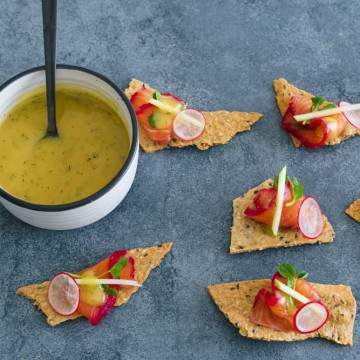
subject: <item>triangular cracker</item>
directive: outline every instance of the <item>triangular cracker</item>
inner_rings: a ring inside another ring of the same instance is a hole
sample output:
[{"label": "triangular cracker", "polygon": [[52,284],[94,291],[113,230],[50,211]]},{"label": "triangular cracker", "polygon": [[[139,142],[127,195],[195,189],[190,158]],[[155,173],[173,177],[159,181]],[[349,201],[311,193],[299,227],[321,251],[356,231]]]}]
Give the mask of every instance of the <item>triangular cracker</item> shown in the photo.
[{"label": "triangular cracker", "polygon": [[[172,140],[169,145],[160,145],[155,143],[145,135],[140,126],[140,144],[143,150],[148,153],[158,151],[170,146],[179,148],[194,145],[201,150],[207,150],[209,147],[220,144],[226,144],[234,136],[238,133],[250,130],[250,127],[262,117],[262,114],[253,112],[249,113],[247,112],[229,111],[219,110],[221,111],[207,112],[203,112],[206,119],[206,127],[204,133],[197,139],[193,141],[182,141],[178,139]],[[124,93],[130,98],[138,90],[144,85],[152,89],[149,85],[145,84],[139,80],[132,79]]]},{"label": "triangular cracker", "polygon": [[351,217],[358,222],[360,222],[360,199],[354,201],[346,210],[345,212]]},{"label": "triangular cracker", "polygon": [[269,234],[263,225],[247,217],[243,214],[245,209],[251,204],[254,197],[260,189],[272,187],[273,182],[270,178],[256,187],[250,190],[241,197],[236,198],[233,202],[233,225],[231,231],[231,237],[230,254],[262,250],[269,248],[288,247],[308,244],[323,243],[329,243],[333,241],[334,237],[334,232],[332,226],[324,215],[324,229],[322,234],[316,239],[309,239],[304,237],[299,231],[293,230],[281,230],[276,237]]},{"label": "triangular cracker", "polygon": [[294,341],[317,337],[324,338],[342,345],[352,345],[353,341],[353,330],[356,313],[356,302],[350,287],[343,285],[313,284],[313,285],[330,310],[330,316],[328,322],[317,332],[304,335],[294,332],[284,332],[278,331],[252,323],[249,318],[254,299],[258,291],[263,287],[270,288],[270,280],[251,280],[237,282],[212,285],[208,286],[208,290],[210,295],[220,310],[233,325],[238,328],[241,335],[254,339],[269,341]]},{"label": "triangular cracker", "polygon": [[[135,257],[135,266],[136,268],[135,279],[139,284],[143,284],[151,272],[155,267],[159,266],[163,258],[172,248],[172,243],[165,243],[153,247],[132,249],[128,251],[128,255]],[[16,290],[18,294],[31,300],[37,308],[43,312],[46,315],[48,324],[52,326],[56,326],[65,321],[75,319],[82,316],[78,314],[76,314],[69,316],[62,316],[58,314],[52,309],[47,300],[47,294],[49,281],[46,281],[40,284],[35,284],[22,287]],[[118,298],[116,304],[118,306],[125,304],[130,298],[139,288],[137,287],[122,288],[119,292]]]},{"label": "triangular cracker", "polygon": [[[276,95],[276,99],[280,112],[283,117],[289,105],[290,100],[292,96],[297,95],[303,96],[307,98],[312,98],[314,95],[296,87],[288,82],[286,79],[281,78],[273,81],[274,90]],[[347,123],[344,131],[340,136],[333,140],[327,143],[326,145],[335,145],[351,137],[356,135],[360,135],[360,131],[351,125],[352,124]],[[300,147],[301,143],[297,139],[292,136],[293,143],[296,147]]]}]

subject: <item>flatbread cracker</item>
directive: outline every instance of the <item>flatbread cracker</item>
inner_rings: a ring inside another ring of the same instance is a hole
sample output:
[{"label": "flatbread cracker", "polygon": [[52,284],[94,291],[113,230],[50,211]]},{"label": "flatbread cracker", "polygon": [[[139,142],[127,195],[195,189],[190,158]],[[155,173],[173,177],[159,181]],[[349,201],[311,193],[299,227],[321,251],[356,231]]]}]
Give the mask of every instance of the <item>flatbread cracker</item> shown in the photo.
[{"label": "flatbread cracker", "polygon": [[[221,110],[220,111],[208,112],[203,112],[206,120],[206,127],[204,132],[200,137],[193,141],[183,141],[179,139],[174,139],[167,145],[160,145],[155,143],[150,139],[146,135],[140,127],[140,144],[143,150],[149,153],[161,150],[167,147],[175,147],[179,148],[194,145],[201,150],[207,150],[209,147],[220,144],[225,144],[231,140],[237,133],[250,130],[251,126],[259,120],[262,116],[262,114],[253,112],[249,113],[245,112],[232,111],[232,112]],[[151,89],[152,89],[149,85],[145,84],[139,80],[133,78],[124,93],[130,98],[138,90],[144,85]]]},{"label": "flatbread cracker", "polygon": [[351,217],[358,222],[360,222],[360,199],[354,201],[346,210],[345,212]]},{"label": "flatbread cracker", "polygon": [[270,178],[256,187],[250,190],[241,197],[236,198],[233,202],[233,225],[231,229],[231,239],[230,252],[231,254],[262,250],[270,248],[287,247],[310,244],[321,243],[329,243],[333,241],[334,237],[334,232],[332,226],[324,215],[324,229],[322,234],[316,239],[309,239],[304,237],[299,231],[293,230],[280,230],[278,236],[273,236],[266,232],[265,226],[247,217],[243,214],[245,209],[251,204],[256,193],[261,189],[271,187],[273,182]]},{"label": "flatbread cracker", "polygon": [[[128,255],[135,257],[135,266],[136,268],[135,279],[139,284],[143,284],[148,277],[150,273],[155,267],[159,266],[163,258],[172,248],[172,243],[165,243],[153,247],[132,249],[128,251]],[[58,314],[52,309],[47,300],[47,296],[49,281],[46,281],[40,284],[35,284],[22,287],[17,289],[17,294],[25,297],[31,300],[37,308],[43,312],[46,315],[48,324],[52,326],[56,326],[65,321],[69,320],[73,320],[82,316],[82,315],[76,313],[70,316],[63,316]],[[119,306],[125,304],[130,298],[139,288],[137,287],[128,287],[120,290],[118,296],[117,301],[115,306]]]},{"label": "flatbread cracker", "polygon": [[356,302],[350,287],[344,285],[312,284],[330,310],[330,316],[328,321],[319,331],[308,334],[300,334],[296,332],[282,332],[252,323],[249,319],[254,299],[258,291],[264,287],[270,289],[270,280],[264,280],[262,279],[212,285],[208,286],[209,293],[213,300],[220,310],[233,325],[239,329],[239,333],[243,336],[258,340],[273,341],[295,341],[304,340],[309,338],[320,337],[342,345],[353,345],[353,330],[356,313]]},{"label": "flatbread cracker", "polygon": [[[303,96],[307,98],[312,98],[314,95],[296,87],[288,82],[286,79],[281,78],[273,81],[274,90],[276,95],[276,99],[278,107],[282,116],[284,115],[289,105],[290,100],[292,96],[297,95]],[[336,145],[349,138],[356,135],[360,135],[360,130],[355,128],[350,124],[348,122],[343,132],[340,136],[329,142],[325,145]],[[297,147],[302,146],[299,140],[292,136],[293,143]]]}]

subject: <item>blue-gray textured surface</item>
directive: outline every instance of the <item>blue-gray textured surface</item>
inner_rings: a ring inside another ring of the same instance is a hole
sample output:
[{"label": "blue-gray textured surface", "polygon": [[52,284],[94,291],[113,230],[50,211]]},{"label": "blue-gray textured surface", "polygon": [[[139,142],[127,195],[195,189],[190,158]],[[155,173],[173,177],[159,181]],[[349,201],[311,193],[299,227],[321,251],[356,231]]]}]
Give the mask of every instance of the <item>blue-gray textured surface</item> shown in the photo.
[{"label": "blue-gray textured surface", "polygon": [[[103,73],[124,88],[131,77],[136,77],[186,98],[191,106],[207,110],[224,109],[262,112],[265,116],[250,132],[237,135],[229,144],[201,152],[195,149],[169,150],[149,155],[141,153],[138,171],[134,186],[121,206],[100,222],[80,230],[65,232],[50,232],[25,225],[0,208],[0,354],[2,359],[267,359],[354,359],[360,356],[359,323],[355,325],[354,348],[345,348],[320,339],[291,343],[265,343],[242,338],[217,309],[206,292],[206,286],[211,283],[269,276],[278,262],[287,260],[311,272],[311,279],[320,282],[346,283],[352,286],[355,296],[360,296],[359,225],[343,214],[346,206],[359,195],[359,139],[354,138],[339,145],[313,152],[293,147],[288,136],[279,127],[279,115],[273,98],[272,79],[282,76],[315,93],[329,98],[359,102],[360,3],[356,0],[340,1],[229,1],[137,1],[82,1],[60,0],[58,19],[58,61],[88,67]],[[29,301],[15,295],[15,289],[21,285],[40,281],[63,269],[74,270],[92,263],[115,249],[150,245],[170,240],[175,241],[172,253],[151,275],[147,283],[126,305],[112,312],[99,327],[93,328],[84,320],[70,322],[50,329],[41,313],[35,310]],[[285,163],[305,184],[307,191],[320,199],[322,208],[334,226],[337,238],[333,244],[272,250],[233,256],[228,251],[232,212],[232,199],[272,175]],[[40,1],[0,0],[0,83],[23,70],[43,63],[41,10]]]}]

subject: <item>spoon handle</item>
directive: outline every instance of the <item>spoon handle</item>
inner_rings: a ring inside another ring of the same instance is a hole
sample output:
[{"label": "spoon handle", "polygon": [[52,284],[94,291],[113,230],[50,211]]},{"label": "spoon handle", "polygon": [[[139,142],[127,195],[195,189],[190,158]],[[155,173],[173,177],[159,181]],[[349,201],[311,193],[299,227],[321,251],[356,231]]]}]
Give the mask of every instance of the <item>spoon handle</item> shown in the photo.
[{"label": "spoon handle", "polygon": [[56,36],[57,4],[57,0],[42,0],[43,26],[44,43],[45,63],[46,83],[47,105],[48,123],[47,136],[57,136],[56,115],[56,92],[55,88],[56,82],[55,83],[56,71]]}]

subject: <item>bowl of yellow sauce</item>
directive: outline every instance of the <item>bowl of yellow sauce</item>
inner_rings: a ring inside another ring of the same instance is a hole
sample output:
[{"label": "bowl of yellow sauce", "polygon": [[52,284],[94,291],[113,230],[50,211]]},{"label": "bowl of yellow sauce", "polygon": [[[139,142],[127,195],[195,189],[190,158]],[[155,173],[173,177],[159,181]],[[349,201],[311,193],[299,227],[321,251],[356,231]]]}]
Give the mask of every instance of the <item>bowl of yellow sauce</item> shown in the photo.
[{"label": "bowl of yellow sauce", "polygon": [[47,115],[45,85],[45,73],[42,67],[31,69],[14,77],[0,87],[0,202],[12,213],[20,219],[32,225],[43,228],[61,230],[78,228],[93,223],[108,214],[124,199],[132,184],[136,173],[138,157],[138,130],[135,115],[127,98],[118,87],[102,75],[80,67],[61,65],[57,66],[57,89],[56,87],[58,137],[45,137],[47,125]]}]

